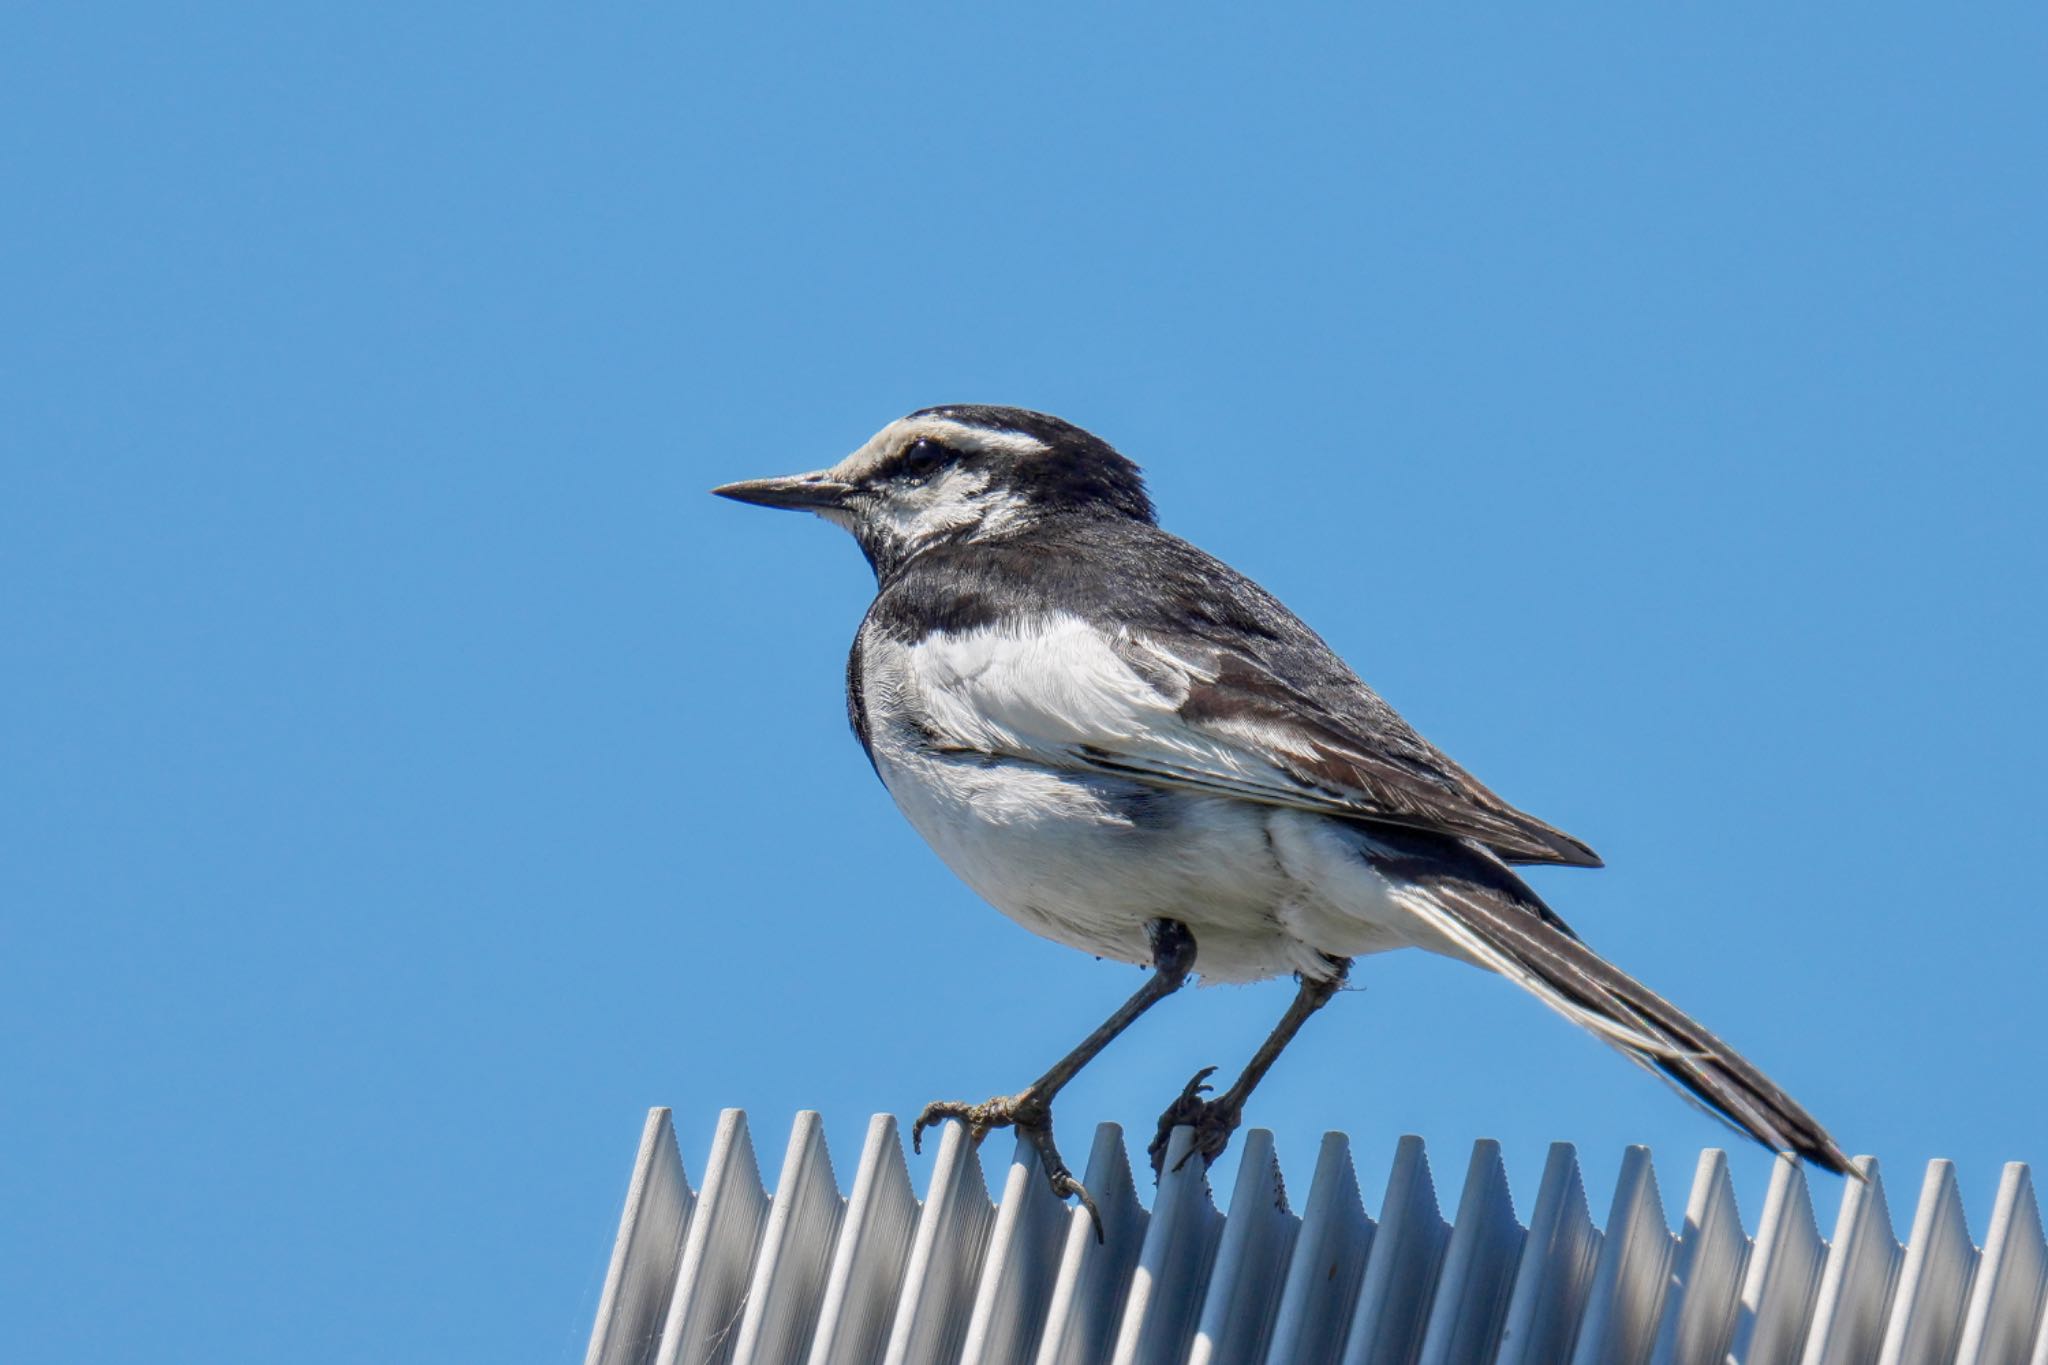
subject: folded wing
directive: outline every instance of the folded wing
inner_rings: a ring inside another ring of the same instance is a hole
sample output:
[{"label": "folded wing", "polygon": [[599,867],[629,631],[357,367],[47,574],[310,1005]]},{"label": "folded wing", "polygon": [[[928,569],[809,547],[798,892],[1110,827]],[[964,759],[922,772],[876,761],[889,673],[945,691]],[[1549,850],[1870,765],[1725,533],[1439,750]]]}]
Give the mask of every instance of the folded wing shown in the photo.
[{"label": "folded wing", "polygon": [[1247,648],[1225,648],[1192,635],[1174,638],[1127,628],[1105,629],[1074,616],[1050,615],[956,636],[932,636],[909,648],[910,677],[938,725],[940,744],[1186,789],[1473,839],[1507,862],[1600,866],[1600,860],[1587,845],[1507,804],[1429,744],[1325,650],[1311,681],[1297,682]]}]

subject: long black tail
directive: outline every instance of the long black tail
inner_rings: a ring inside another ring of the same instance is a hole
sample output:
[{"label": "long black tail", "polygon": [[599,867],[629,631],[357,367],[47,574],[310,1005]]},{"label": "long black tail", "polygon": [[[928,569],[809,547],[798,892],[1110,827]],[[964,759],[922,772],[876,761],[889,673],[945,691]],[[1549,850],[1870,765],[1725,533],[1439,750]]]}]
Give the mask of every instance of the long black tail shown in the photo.
[{"label": "long black tail", "polygon": [[1664,1076],[1734,1126],[1774,1151],[1789,1151],[1829,1171],[1854,1175],[1848,1156],[1808,1112],[1741,1055],[1667,1001],[1592,951],[1506,866],[1469,849],[1397,837],[1385,839],[1390,857],[1373,857],[1374,864],[1415,889],[1404,897],[1459,954],[1510,978],[1641,1065]]}]

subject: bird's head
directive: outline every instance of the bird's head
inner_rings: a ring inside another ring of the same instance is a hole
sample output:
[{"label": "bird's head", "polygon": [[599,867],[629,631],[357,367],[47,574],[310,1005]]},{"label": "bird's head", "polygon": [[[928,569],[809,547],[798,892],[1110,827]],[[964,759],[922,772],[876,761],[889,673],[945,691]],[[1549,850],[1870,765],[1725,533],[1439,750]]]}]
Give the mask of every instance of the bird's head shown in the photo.
[{"label": "bird's head", "polygon": [[1058,418],[1018,408],[976,405],[927,408],[891,423],[836,465],[818,472],[730,484],[713,490],[717,495],[757,505],[812,511],[846,528],[855,536],[880,577],[923,550],[941,542],[1012,535],[1055,517],[1106,517],[1153,521],[1153,511],[1137,467],[1099,438]]}]

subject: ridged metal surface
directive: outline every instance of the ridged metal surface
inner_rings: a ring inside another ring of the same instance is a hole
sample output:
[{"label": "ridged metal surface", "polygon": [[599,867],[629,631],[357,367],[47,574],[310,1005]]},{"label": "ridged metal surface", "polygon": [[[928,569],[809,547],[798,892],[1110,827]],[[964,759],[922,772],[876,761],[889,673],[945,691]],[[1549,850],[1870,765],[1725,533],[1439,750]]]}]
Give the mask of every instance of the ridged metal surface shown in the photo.
[{"label": "ridged metal surface", "polygon": [[1172,1170],[1190,1136],[1179,1131],[1148,1211],[1116,1126],[1099,1127],[1084,1177],[1103,1214],[1101,1241],[1085,1214],[1051,1199],[1029,1148],[1020,1145],[993,1200],[974,1150],[957,1124],[941,1129],[926,1198],[915,1198],[895,1120],[871,1121],[848,1194],[842,1197],[817,1114],[798,1114],[771,1198],[742,1112],[721,1114],[700,1188],[686,1179],[667,1109],[648,1115],[587,1357],[588,1365],[1279,1365],[1873,1365],[2048,1365],[2048,1243],[2027,1166],[2005,1167],[1982,1248],[1972,1241],[1952,1164],[1930,1163],[1902,1245],[1874,1159],[1858,1159],[1867,1180],[1845,1182],[1831,1237],[1823,1241],[1802,1167],[1786,1158],[1775,1166],[1753,1237],[1744,1229],[1723,1154],[1702,1153],[1674,1236],[1647,1149],[1629,1148],[1603,1221],[1596,1225],[1572,1147],[1553,1145],[1525,1224],[1516,1213],[1497,1144],[1475,1144],[1447,1220],[1421,1139],[1398,1143],[1375,1217],[1368,1213],[1346,1138],[1327,1134],[1298,1212],[1281,1177],[1269,1132],[1248,1130],[1226,1210],[1217,1207],[1199,1161]]}]

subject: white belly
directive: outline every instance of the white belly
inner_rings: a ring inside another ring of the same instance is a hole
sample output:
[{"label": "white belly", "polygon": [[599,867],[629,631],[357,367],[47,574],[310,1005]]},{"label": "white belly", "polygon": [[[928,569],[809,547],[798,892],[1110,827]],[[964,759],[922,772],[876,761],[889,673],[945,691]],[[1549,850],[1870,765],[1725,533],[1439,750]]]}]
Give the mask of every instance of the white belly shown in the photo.
[{"label": "white belly", "polygon": [[1100,956],[1142,964],[1151,960],[1144,924],[1157,917],[1187,923],[1197,942],[1197,971],[1208,982],[1243,982],[1288,973],[1329,974],[1326,957],[1351,957],[1429,941],[1426,932],[1361,855],[1353,828],[1326,817],[1226,798],[1164,790],[1135,782],[1055,771],[1029,762],[937,753],[884,741],[875,745],[876,768],[905,816],[957,875],[1008,916],[1039,935]]}]

